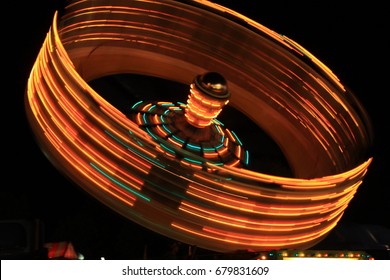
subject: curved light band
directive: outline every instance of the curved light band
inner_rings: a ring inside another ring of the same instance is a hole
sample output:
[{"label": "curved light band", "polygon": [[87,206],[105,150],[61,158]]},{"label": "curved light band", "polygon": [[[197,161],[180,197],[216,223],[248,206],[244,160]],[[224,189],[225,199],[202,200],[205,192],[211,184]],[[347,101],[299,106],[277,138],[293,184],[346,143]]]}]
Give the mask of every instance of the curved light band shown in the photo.
[{"label": "curved light band", "polygon": [[[32,128],[45,154],[56,167],[91,195],[127,218],[165,236],[204,248],[222,252],[242,249],[271,250],[291,248],[304,249],[315,245],[337,224],[362,181],[372,160],[367,154],[371,141],[371,128],[363,109],[351,93],[346,91],[335,75],[317,59],[291,39],[276,33],[236,12],[208,1],[146,1],[116,0],[108,1],[72,1],[59,18],[57,12],[29,77],[26,96],[26,111]],[[241,168],[213,165],[209,160],[181,150],[168,141],[157,143],[151,136],[104,99],[87,84],[91,80],[118,73],[130,73],[154,76],[187,84],[191,83],[194,76],[209,71],[214,71],[222,74],[229,83],[231,95],[229,104],[246,115],[273,138],[283,151],[294,173],[294,179],[259,173]],[[182,153],[188,157],[187,161],[177,161],[166,149]]]},{"label": "curved light band", "polygon": [[[185,164],[190,164],[200,169],[205,169],[206,167],[202,160],[198,160],[194,158],[193,154],[206,159],[214,165],[222,166],[220,165],[239,167],[247,166],[248,162],[248,154],[235,134],[226,128],[222,127],[221,123],[216,119],[212,119],[212,125],[205,127],[200,130],[193,130],[194,128],[187,120],[184,115],[188,105],[182,104],[175,104],[167,102],[160,102],[150,103],[139,101],[132,108],[133,113],[127,116],[132,120],[140,127],[144,129],[158,144],[160,140],[165,140],[159,147],[167,153]],[[191,153],[190,157],[182,153],[184,149]],[[207,170],[213,172],[213,167]],[[170,145],[165,145],[167,140]],[[176,146],[176,150],[171,148]]]}]

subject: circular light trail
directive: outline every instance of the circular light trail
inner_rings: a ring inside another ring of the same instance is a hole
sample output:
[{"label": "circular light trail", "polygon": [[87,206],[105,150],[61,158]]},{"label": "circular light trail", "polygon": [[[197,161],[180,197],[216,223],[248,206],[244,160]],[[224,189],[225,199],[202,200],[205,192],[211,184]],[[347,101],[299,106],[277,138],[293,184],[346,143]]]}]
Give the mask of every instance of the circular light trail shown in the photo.
[{"label": "circular light trail", "polygon": [[[26,91],[26,111],[31,126],[44,153],[57,168],[91,195],[125,217],[158,233],[183,242],[219,252],[247,249],[258,251],[292,248],[297,249],[309,248],[321,241],[338,222],[361,184],[372,160],[367,154],[371,144],[371,126],[363,108],[351,92],[347,91],[332,72],[299,44],[234,11],[208,1],[150,1],[71,1],[62,15],[56,14],[30,75]],[[293,179],[261,173],[241,167],[218,164],[155,134],[149,133],[103,98],[87,83],[97,78],[120,73],[140,74],[174,81],[190,85],[198,74],[209,72],[220,73],[229,84],[229,105],[243,113],[277,143],[285,155],[294,174]],[[177,154],[186,159],[178,161]]]},{"label": "circular light trail", "polygon": [[[151,103],[139,101],[131,109],[135,112],[128,117],[144,130],[159,144],[162,138],[165,143],[161,143],[160,148],[175,157],[183,163],[201,169],[206,169],[203,162],[181,153],[183,149],[191,153],[206,159],[214,165],[222,166],[241,167],[248,165],[248,153],[242,147],[242,143],[233,131],[225,128],[217,119],[217,117],[229,100],[230,95],[227,89],[227,83],[219,73],[209,72],[201,75],[197,75],[190,87],[190,91],[187,104],[177,104],[169,102],[157,102]],[[172,144],[178,148],[174,150],[170,147]],[[169,141],[171,145],[166,145],[165,141]],[[213,171],[209,167],[208,171]]]}]

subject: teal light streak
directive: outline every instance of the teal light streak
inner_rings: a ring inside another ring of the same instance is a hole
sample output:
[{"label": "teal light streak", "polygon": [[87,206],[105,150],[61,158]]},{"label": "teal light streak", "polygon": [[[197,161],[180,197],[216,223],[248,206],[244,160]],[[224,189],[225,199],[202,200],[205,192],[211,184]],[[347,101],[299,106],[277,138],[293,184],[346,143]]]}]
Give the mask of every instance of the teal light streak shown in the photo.
[{"label": "teal light streak", "polygon": [[149,112],[153,110],[156,106],[157,105],[152,105],[148,110]]},{"label": "teal light streak", "polygon": [[95,165],[96,164],[90,163],[91,166],[100,173],[113,182],[123,188],[137,196],[149,202],[151,201],[151,199],[143,195],[136,191],[135,191],[122,183],[116,180],[104,172]]},{"label": "teal light streak", "polygon": [[217,150],[223,147],[223,142],[217,146],[216,147]]},{"label": "teal light streak", "polygon": [[199,151],[201,150],[201,147],[200,146],[196,146],[191,144],[187,144],[187,148],[188,146],[189,148],[194,150]]},{"label": "teal light streak", "polygon": [[172,134],[172,131],[170,130],[169,129],[166,125],[162,125],[163,129],[169,133],[167,134]]},{"label": "teal light streak", "polygon": [[179,139],[176,135],[172,135],[172,138],[176,140],[178,142],[182,144],[184,144],[185,141],[180,138]]},{"label": "teal light streak", "polygon": [[175,104],[171,103],[163,103],[158,105],[162,106],[166,106],[167,107],[171,106],[175,106]]},{"label": "teal light streak", "polygon": [[165,150],[169,152],[174,155],[176,154],[175,151],[169,148],[163,144],[160,143],[160,146]]},{"label": "teal light streak", "polygon": [[243,145],[239,138],[238,137],[234,132],[235,131],[231,131],[231,132],[234,136],[235,138],[238,142],[241,147]]},{"label": "teal light streak", "polygon": [[245,153],[245,165],[248,165],[249,163],[249,151],[246,150]]},{"label": "teal light streak", "polygon": [[[133,136],[133,140],[136,141],[136,142],[138,145],[143,147],[144,145],[138,138],[137,136]],[[128,131],[130,135],[134,135],[133,131],[129,130]]]},{"label": "teal light streak", "polygon": [[132,106],[132,110],[133,109],[143,102],[144,101],[140,101],[136,103]]},{"label": "teal light streak", "polygon": [[150,132],[150,129],[147,127],[145,128],[148,133],[151,137],[157,141],[159,140],[158,137],[153,134],[151,130]]},{"label": "teal light streak", "polygon": [[192,159],[185,157],[187,158],[182,158],[185,160],[189,162],[195,163],[199,165],[202,165],[203,163],[203,162]]},{"label": "teal light streak", "polygon": [[222,132],[220,128],[220,126],[216,125],[215,126],[215,127],[220,135],[221,133],[222,135]]},{"label": "teal light streak", "polygon": [[146,114],[144,114],[142,118],[143,118],[144,123],[147,124],[148,122],[146,118]]},{"label": "teal light streak", "polygon": [[[217,119],[213,119],[213,122],[216,124],[220,125],[224,126],[224,124],[220,121]],[[216,126],[217,126],[218,125],[216,125]]]}]

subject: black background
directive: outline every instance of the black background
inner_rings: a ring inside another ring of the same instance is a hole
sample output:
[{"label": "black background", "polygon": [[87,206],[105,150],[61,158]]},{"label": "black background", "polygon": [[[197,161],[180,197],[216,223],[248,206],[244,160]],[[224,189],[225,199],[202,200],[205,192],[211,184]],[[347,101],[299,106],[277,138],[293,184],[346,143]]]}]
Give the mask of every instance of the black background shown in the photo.
[{"label": "black background", "polygon": [[[9,219],[41,219],[45,224],[45,241],[72,241],[78,251],[91,259],[103,256],[107,258],[142,258],[146,243],[151,252],[165,249],[165,244],[169,244],[170,240],[147,230],[123,218],[87,195],[58,172],[45,157],[37,145],[26,121],[24,110],[24,94],[29,73],[51,25],[55,10],[60,10],[65,6],[64,1],[44,0],[7,3],[4,8],[2,45],[3,65],[3,87],[1,99],[2,109],[2,156],[2,183],[0,187],[0,220]],[[387,161],[390,157],[388,144],[389,114],[388,100],[389,90],[389,41],[387,37],[389,24],[386,18],[384,3],[378,2],[346,4],[341,5],[334,1],[319,2],[287,1],[271,1],[264,3],[246,0],[244,1],[213,1],[231,8],[292,39],[304,47],[324,63],[338,76],[342,83],[349,87],[360,100],[371,118],[374,129],[374,141],[371,153],[374,160],[363,182],[342,218],[342,222],[350,222],[380,225],[390,227],[390,202]]]}]

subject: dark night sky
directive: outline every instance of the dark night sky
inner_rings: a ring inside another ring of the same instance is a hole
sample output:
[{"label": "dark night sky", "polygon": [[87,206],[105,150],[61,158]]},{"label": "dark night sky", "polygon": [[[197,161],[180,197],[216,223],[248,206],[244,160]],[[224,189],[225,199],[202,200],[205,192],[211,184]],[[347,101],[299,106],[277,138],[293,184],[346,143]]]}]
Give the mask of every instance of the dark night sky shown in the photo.
[{"label": "dark night sky", "polygon": [[[123,218],[87,195],[79,188],[62,176],[43,155],[30,132],[24,113],[24,100],[25,88],[29,73],[50,26],[55,10],[64,8],[64,1],[44,0],[39,1],[15,2],[4,11],[11,14],[13,20],[5,23],[3,27],[6,31],[2,41],[6,76],[3,80],[3,140],[3,182],[0,189],[0,219],[41,219],[45,225],[45,241],[56,241],[69,240],[73,242],[77,250],[92,258],[101,255],[117,258],[127,258],[129,251],[133,251],[132,256],[142,258],[142,244],[146,243],[153,249],[170,240],[160,237],[165,242],[158,242],[155,234]],[[390,228],[390,204],[389,185],[386,172],[389,167],[387,160],[390,156],[387,138],[389,127],[388,107],[386,103],[388,91],[388,80],[389,42],[385,39],[388,25],[383,4],[373,2],[361,4],[355,3],[351,6],[341,6],[334,1],[302,3],[304,1],[272,1],[261,5],[256,1],[215,1],[233,9],[292,39],[302,45],[330,68],[346,86],[350,88],[361,101],[371,118],[374,129],[374,141],[371,153],[374,160],[362,185],[342,218],[342,222],[383,225]]]}]

